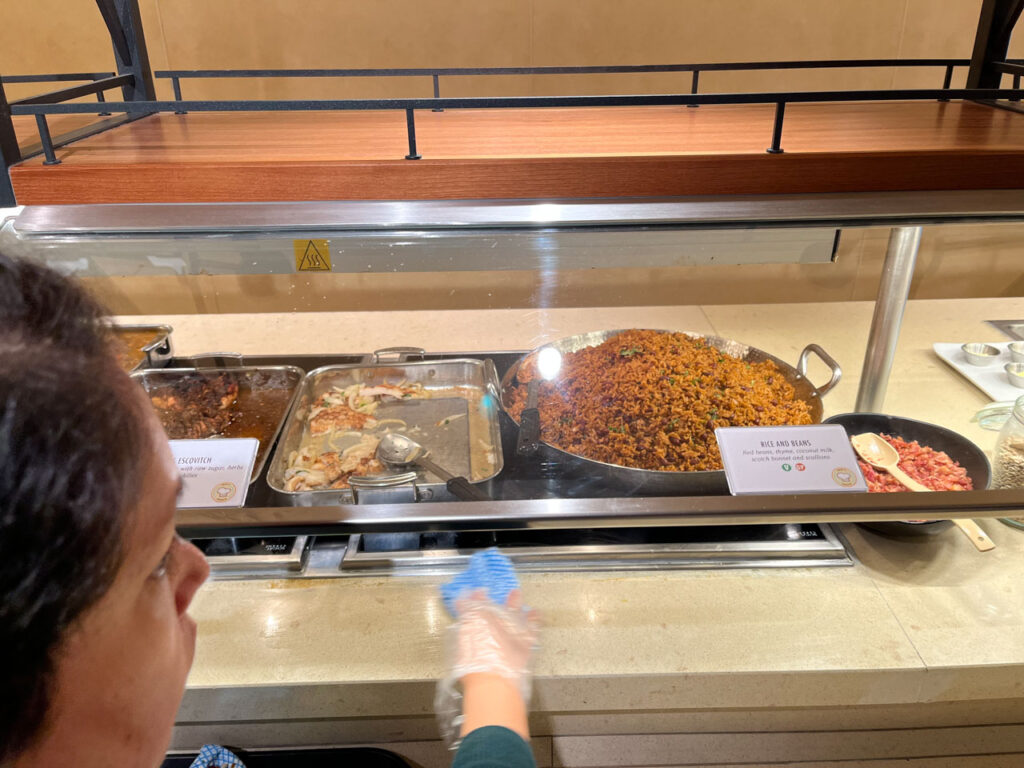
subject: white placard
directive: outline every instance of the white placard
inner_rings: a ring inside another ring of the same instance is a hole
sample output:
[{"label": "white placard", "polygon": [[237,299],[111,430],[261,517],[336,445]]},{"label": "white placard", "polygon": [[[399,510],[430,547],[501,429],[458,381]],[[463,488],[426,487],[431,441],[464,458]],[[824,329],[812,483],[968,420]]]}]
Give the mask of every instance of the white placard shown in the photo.
[{"label": "white placard", "polygon": [[178,508],[197,508],[218,506],[239,507],[244,504],[250,481],[259,441],[253,438],[232,438],[228,439],[176,440],[169,441],[183,484],[183,492],[178,503]]},{"label": "white placard", "polygon": [[845,428],[840,425],[811,425],[806,426],[754,427],[728,427],[715,430],[730,491],[733,495],[750,494],[839,492],[867,492],[867,486],[859,468]]}]

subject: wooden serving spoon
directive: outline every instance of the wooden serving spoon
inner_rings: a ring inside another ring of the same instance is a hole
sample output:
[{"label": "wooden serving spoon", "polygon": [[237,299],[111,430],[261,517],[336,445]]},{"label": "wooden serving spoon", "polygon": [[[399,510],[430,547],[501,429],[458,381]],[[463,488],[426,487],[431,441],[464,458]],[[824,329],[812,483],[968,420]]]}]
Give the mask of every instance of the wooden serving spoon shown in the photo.
[{"label": "wooden serving spoon", "polygon": [[[911,491],[922,492],[931,492],[931,489],[907,476],[899,467],[899,455],[896,449],[878,434],[869,432],[856,435],[850,438],[852,446],[858,455],[869,464],[890,474],[899,482]],[[973,519],[952,519],[953,523],[969,538],[979,551],[987,551],[993,549],[995,544]]]}]

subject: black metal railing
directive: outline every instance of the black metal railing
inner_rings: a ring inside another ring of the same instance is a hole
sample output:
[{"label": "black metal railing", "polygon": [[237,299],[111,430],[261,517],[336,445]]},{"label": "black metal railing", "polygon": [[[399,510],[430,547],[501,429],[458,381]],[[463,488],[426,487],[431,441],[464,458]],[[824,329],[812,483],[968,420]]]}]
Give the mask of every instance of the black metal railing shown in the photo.
[{"label": "black metal railing", "polygon": [[[98,73],[60,73],[25,75],[6,75],[0,76],[0,84],[18,84],[85,81],[101,82],[114,78],[115,72],[100,72]],[[61,89],[49,93],[20,100],[13,103],[53,103],[95,93],[98,102],[105,102],[104,91],[116,86],[93,88],[77,94],[72,93],[78,88],[86,88],[90,86],[77,86],[77,87]],[[56,101],[44,102],[38,100],[52,96],[57,97]],[[111,113],[100,111],[98,115],[105,116]]]},{"label": "black metal railing", "polygon": [[[770,104],[776,109],[767,153],[783,153],[782,140],[786,105],[791,103],[959,99],[996,102],[1002,99],[1017,103],[1024,94],[1019,88],[1024,60],[997,62],[1000,71],[1014,77],[1014,88],[950,88],[954,69],[971,65],[969,59],[856,59],[758,62],[729,62],[647,65],[535,67],[355,69],[278,69],[168,70],[154,72],[155,78],[171,80],[175,99],[103,102],[103,91],[132,85],[133,75],[86,75],[94,81],[9,103],[10,115],[33,115],[36,119],[45,164],[59,164],[46,120],[46,115],[127,112],[135,115],[162,112],[307,111],[403,110],[406,117],[408,148],[406,160],[421,159],[416,140],[416,110],[648,106],[688,106],[735,104]],[[184,100],[180,83],[183,79],[278,78],[430,77],[433,93],[431,97],[383,99],[225,100]],[[699,77],[702,72],[855,68],[881,68],[943,68],[943,84],[938,89],[914,89],[741,93],[699,93]],[[471,97],[441,98],[439,78],[464,76],[642,74],[654,73],[691,73],[689,93],[577,96]],[[5,82],[40,82],[56,79],[85,79],[69,75],[8,77]],[[95,93],[102,104],[101,108],[87,103],[67,103],[72,99]]]},{"label": "black metal railing", "polygon": [[18,75],[0,75],[0,83],[7,84],[42,83],[47,82],[59,82],[100,80],[114,76],[114,72],[102,72],[98,73],[65,73]]},{"label": "black metal railing", "polygon": [[912,67],[944,67],[943,88],[950,88],[954,68],[970,66],[970,59],[857,59],[853,60],[822,60],[755,62],[718,62],[679,64],[588,66],[489,67],[358,69],[243,69],[221,70],[166,70],[153,72],[156,79],[171,79],[176,101],[182,99],[180,80],[185,79],[266,78],[431,77],[434,98],[440,98],[440,78],[464,76],[554,75],[639,74],[662,73],[691,73],[690,94],[698,93],[700,72],[846,68]]},{"label": "black metal railing", "polygon": [[[89,95],[97,95],[97,105],[78,104],[87,108],[84,113],[94,113],[98,116],[108,116],[112,114],[103,92],[114,89],[130,87],[134,81],[133,75],[114,75],[110,73],[98,73],[84,77],[75,76],[82,73],[66,75],[11,76],[3,78],[3,82],[45,82],[75,80],[92,78],[91,82],[80,85],[66,87],[42,94],[17,100],[9,103],[9,110],[12,115],[20,114],[17,109],[23,107],[67,106],[68,101]],[[44,164],[49,165],[60,164],[54,153],[54,145],[44,113],[36,113],[35,118],[41,146],[44,156]],[[121,105],[130,105],[116,111],[137,112],[135,108],[129,106],[134,102],[116,102]],[[76,134],[75,139],[83,137]]]},{"label": "black metal railing", "polygon": [[[406,159],[419,159],[416,144],[415,110],[435,109],[468,109],[662,106],[676,105],[771,104],[775,105],[775,118],[768,152],[780,154],[785,106],[790,103],[876,101],[941,100],[957,99],[995,101],[1000,99],[1019,100],[1024,94],[1021,89],[923,89],[919,90],[893,90],[712,94],[658,94],[631,96],[507,97],[317,100],[203,100],[107,102],[106,107],[113,111],[161,112],[316,111],[403,110],[406,114],[409,151]],[[40,123],[40,136],[48,163],[58,162],[45,123],[45,116],[51,114],[83,114],[97,111],[97,106],[85,103],[49,103],[45,104],[11,104],[11,113],[15,115],[35,115]]]}]

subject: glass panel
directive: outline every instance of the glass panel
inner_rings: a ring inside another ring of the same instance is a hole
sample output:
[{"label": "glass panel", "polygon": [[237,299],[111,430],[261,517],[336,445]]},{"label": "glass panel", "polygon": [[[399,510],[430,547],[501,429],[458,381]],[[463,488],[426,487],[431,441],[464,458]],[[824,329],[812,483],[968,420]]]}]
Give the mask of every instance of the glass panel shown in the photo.
[{"label": "glass panel", "polygon": [[[410,203],[318,209],[289,206],[120,208],[118,227],[79,209],[64,230],[30,210],[0,231],[0,249],[45,260],[60,271],[81,277],[125,321],[173,325],[171,366],[208,365],[192,355],[238,352],[246,366],[295,365],[311,373],[264,475],[252,486],[247,505],[257,507],[444,502],[481,491],[502,502],[503,514],[541,515],[528,499],[608,501],[630,497],[710,497],[728,494],[713,433],[717,427],[818,422],[853,410],[888,237],[885,216],[876,202],[854,214],[831,201],[790,202],[784,216],[747,200],[748,209],[685,219],[674,202],[573,204],[521,203],[423,207]],[[970,469],[975,489],[984,489],[995,435],[970,419],[990,399],[931,349],[934,344],[975,341],[1006,346],[987,318],[1020,316],[1018,299],[996,297],[1019,292],[1020,223],[927,228],[884,409],[890,415],[927,423],[923,428],[893,420],[855,428],[886,432],[942,453]],[[436,466],[376,452],[386,432],[398,432],[421,444]],[[523,411],[533,406],[530,382],[535,380],[541,447],[533,453],[519,444]],[[735,522],[765,505],[754,497],[737,501]],[[951,203],[934,214],[935,222],[972,216]],[[378,479],[409,470],[419,473],[413,486]],[[446,471],[469,478],[475,491],[445,482]],[[550,371],[535,349],[558,350]],[[993,202],[977,217],[1005,219]],[[929,519],[918,500],[912,519]],[[374,356],[375,351],[398,346],[404,350]]]}]

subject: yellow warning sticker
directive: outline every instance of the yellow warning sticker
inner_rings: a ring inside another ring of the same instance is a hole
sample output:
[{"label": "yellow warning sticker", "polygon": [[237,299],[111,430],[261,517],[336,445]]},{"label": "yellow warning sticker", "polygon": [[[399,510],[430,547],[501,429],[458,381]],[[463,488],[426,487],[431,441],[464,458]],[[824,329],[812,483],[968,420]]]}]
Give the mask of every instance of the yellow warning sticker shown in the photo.
[{"label": "yellow warning sticker", "polygon": [[293,241],[296,271],[331,271],[332,267],[327,239],[302,239]]}]

